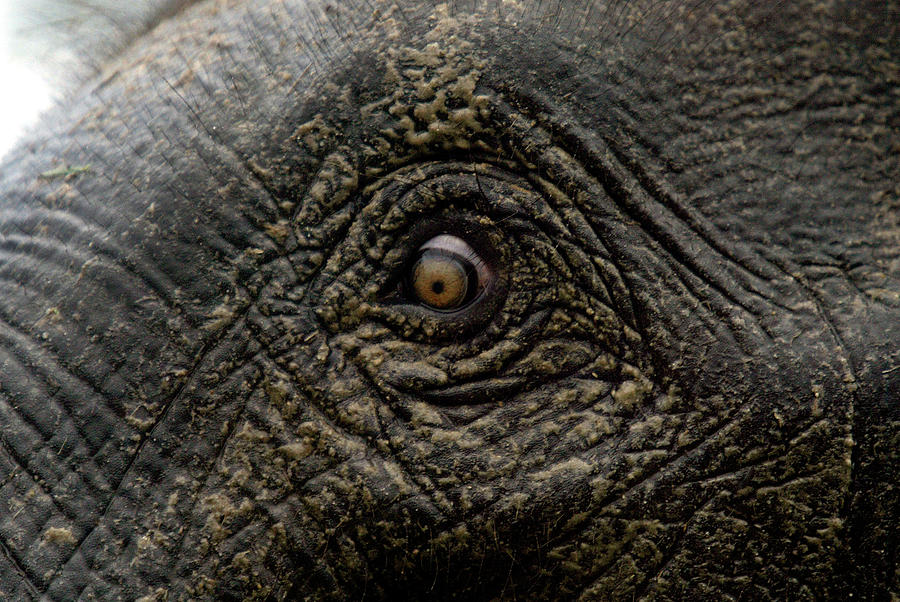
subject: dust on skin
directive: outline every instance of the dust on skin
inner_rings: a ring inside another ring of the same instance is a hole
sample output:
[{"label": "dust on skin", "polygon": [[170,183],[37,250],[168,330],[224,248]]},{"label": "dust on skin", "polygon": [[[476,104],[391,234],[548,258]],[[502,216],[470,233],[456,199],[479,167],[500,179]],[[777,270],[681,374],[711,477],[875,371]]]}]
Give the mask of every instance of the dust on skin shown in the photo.
[{"label": "dust on skin", "polygon": [[[332,102],[345,103],[347,112],[357,111],[361,122],[386,122],[364,147],[334,146],[341,125],[329,123],[327,115],[319,114],[296,130],[293,138],[307,153],[326,155],[295,216],[294,231],[297,240],[314,250],[307,255],[309,274],[322,269],[323,256],[316,243],[329,228],[338,229],[352,217],[338,213],[335,224],[322,224],[359,192],[360,178],[356,171],[360,154],[365,158],[367,186],[361,194],[378,196],[379,178],[425,153],[440,151],[474,151],[497,154],[490,122],[491,97],[475,91],[485,62],[472,52],[473,44],[462,37],[465,26],[447,15],[446,7],[440,5],[433,16],[434,26],[418,48],[397,45],[391,32],[397,25],[389,15],[365,38],[387,40],[387,44],[373,52],[392,94],[354,110],[348,91],[329,84],[323,92]],[[315,420],[307,420],[294,429],[295,413],[310,402],[297,398],[290,373],[265,373],[269,401],[267,433],[240,424],[220,463],[227,474],[228,492],[206,497],[203,506],[209,514],[204,541],[212,549],[225,540],[238,508],[249,514],[254,503],[245,494],[254,490],[257,503],[287,495],[295,486],[292,474],[305,471],[302,463],[314,455],[349,458],[364,452],[364,448]],[[402,360],[404,345],[366,345],[365,338],[383,339],[383,330],[331,338],[317,332],[294,333],[294,338],[317,352],[311,360],[326,365],[334,360],[333,346],[356,352],[356,360],[401,380],[416,379],[434,386],[446,384],[449,374],[427,360]],[[411,403],[411,433],[373,442],[380,451],[406,447],[414,451],[425,440],[439,446],[453,445],[465,453],[485,444],[478,432],[495,428],[488,417],[461,430],[449,428],[442,413],[427,403]],[[344,398],[339,421],[345,425],[368,421],[383,411],[373,405],[365,384],[335,374],[322,379],[330,383],[324,395],[338,403]],[[338,479],[318,494],[305,496],[304,507],[312,516],[328,514],[329,505],[349,507],[373,500],[365,485]],[[514,336],[474,357],[464,357],[448,366],[456,379],[481,375],[520,351]],[[222,553],[226,566],[263,598],[273,587],[256,571],[265,554],[257,548]],[[408,472],[395,462],[382,461],[368,469],[375,479],[385,479],[402,495],[420,490],[424,481],[411,482]],[[517,469],[508,455],[496,453],[479,471],[476,481],[487,481]],[[546,467],[538,456],[533,477],[537,482],[566,471],[584,472],[584,461],[570,460]],[[539,372],[553,369],[559,355],[554,349],[536,349],[525,359],[523,369]],[[493,487],[477,484],[465,486],[459,502],[465,509],[494,499]],[[433,544],[439,547],[463,546],[470,536],[467,528],[457,527],[436,535]],[[338,327],[361,321],[344,304],[339,314],[320,313],[321,321],[338,320]],[[592,399],[608,392],[608,387],[586,379],[581,392]],[[521,510],[529,494],[513,493],[499,505]],[[466,481],[466,475],[445,474],[434,472],[442,487]],[[196,574],[197,593],[221,576],[214,574]],[[323,529],[315,548],[325,550],[335,529]],[[454,512],[453,503],[437,494],[434,501],[448,513]],[[347,261],[338,251],[327,260],[337,267]],[[612,370],[616,364],[612,357],[603,357],[603,369]],[[360,300],[358,311],[363,318],[370,307]],[[409,175],[417,180],[427,177],[415,168]],[[630,389],[621,396],[633,401],[636,394]],[[428,461],[429,449],[421,449],[421,460]],[[557,403],[574,402],[579,392]],[[406,540],[394,538],[393,545],[403,547]],[[524,406],[538,408],[538,400]],[[334,497],[339,490],[344,500]]]},{"label": "dust on skin", "polygon": [[[213,358],[201,370],[160,375],[192,401],[192,421],[215,415],[216,397],[198,399],[209,388],[246,396],[247,407],[219,425],[227,440],[209,477],[178,476],[167,502],[148,509],[131,563],[152,566],[159,552],[199,551],[185,598],[212,595],[225,583],[238,583],[248,600],[288,591],[298,568],[288,559],[299,551],[310,551],[296,562],[328,571],[338,583],[359,581],[367,573],[372,549],[386,554],[397,576],[411,574],[432,559],[514,554],[516,521],[548,508],[537,543],[577,584],[596,567],[608,567],[606,579],[594,583],[598,591],[613,591],[617,579],[637,581],[662,558],[664,542],[684,530],[663,521],[629,516],[609,501],[634,486],[649,497],[654,485],[641,480],[718,427],[739,403],[723,396],[695,406],[674,388],[655,381],[653,367],[636,352],[644,342],[634,325],[613,313],[597,274],[614,271],[608,260],[572,245],[533,236],[528,257],[510,257],[509,300],[499,313],[509,331],[492,330],[468,351],[427,341],[447,334],[427,316],[394,313],[377,302],[384,279],[372,265],[396,266],[410,217],[441,214],[458,185],[481,190],[502,212],[480,216],[477,223],[502,248],[501,232],[522,210],[551,233],[578,229],[580,208],[591,203],[589,187],[557,185],[556,178],[508,176],[518,166],[544,174],[578,177],[578,161],[542,134],[534,117],[519,113],[480,83],[492,62],[472,24],[482,16],[454,17],[440,5],[428,19],[432,29],[416,44],[403,40],[399,16],[379,14],[358,39],[377,40],[370,52],[383,94],[359,107],[348,83],[324,83],[309,101],[324,107],[292,132],[291,148],[316,160],[303,195],[278,205],[285,216],[261,226],[279,251],[277,258],[261,247],[246,250],[236,273],[259,267],[253,276],[235,276],[251,294],[234,293],[207,315],[207,330],[225,336],[244,319],[260,345],[248,366],[238,369],[233,358]],[[502,371],[513,393],[495,394],[491,408],[466,407],[453,410],[416,399],[416,392],[475,381]],[[596,513],[569,514],[563,484],[585,483]],[[252,172],[264,181],[276,181],[278,166],[251,157]],[[558,310],[542,312],[536,325],[514,310],[529,303]],[[553,540],[555,526],[586,533],[581,542]],[[268,262],[284,266],[294,277],[268,281]],[[622,454],[591,453],[608,438],[618,440]],[[744,520],[730,519],[715,526],[739,534],[749,528]],[[148,587],[144,601],[171,599],[169,590]],[[137,407],[135,421],[152,420],[159,407]],[[782,492],[760,491],[741,494],[779,502]],[[499,139],[513,131],[527,142],[509,146]],[[448,169],[439,160],[448,154],[464,158]],[[181,507],[186,504],[201,514],[195,525]],[[513,22],[521,3],[503,2]],[[841,526],[829,522],[820,533],[825,540]],[[685,485],[678,499],[692,499],[697,489]],[[722,451],[765,461],[742,448]],[[433,524],[424,537],[417,512]],[[365,133],[351,132],[348,126],[362,123]],[[320,296],[312,300],[306,291],[315,285]],[[790,443],[805,454],[801,438]],[[506,120],[501,136],[494,124]]]},{"label": "dust on skin", "polygon": [[[295,428],[282,411],[291,403],[290,414],[310,403],[290,387],[269,394],[268,441],[237,437],[226,449],[221,464],[227,484],[235,482],[231,475],[241,473],[240,487],[227,488],[228,501],[220,494],[204,542],[214,550],[237,526],[228,525],[235,507],[251,508],[247,492],[256,492],[256,504],[288,496],[296,487],[298,474],[310,475],[310,460],[327,457],[320,466],[345,466],[325,479],[318,492],[303,494],[302,507],[310,523],[337,514],[352,522],[356,537],[395,552],[400,572],[413,569],[423,555],[463,550],[474,535],[497,540],[497,518],[480,518],[479,510],[491,505],[518,518],[535,494],[494,486],[522,474],[540,489],[550,481],[590,477],[597,469],[580,458],[552,458],[543,453],[523,453],[547,436],[597,443],[599,434],[620,431],[651,392],[649,371],[593,349],[539,343],[517,363],[522,374],[554,374],[567,356],[574,366],[587,366],[584,376],[556,394],[549,420],[543,391],[524,392],[517,401],[533,427],[533,435],[504,440],[504,421],[492,413],[452,427],[440,410],[417,401],[408,403],[410,428],[392,433],[372,422],[393,419],[362,378],[349,376],[349,358],[380,387],[399,381],[421,387],[479,377],[521,354],[516,333],[475,355],[456,358],[440,347],[424,359],[413,344],[392,340],[388,330],[364,324],[373,310],[372,290],[351,293],[334,286],[326,290],[318,320],[345,334],[284,331],[316,353],[265,374],[267,382],[314,382],[304,394],[323,397],[340,409],[331,415],[344,431],[383,434],[368,440],[384,457],[370,461],[364,444],[314,417]],[[320,242],[332,232],[345,230],[355,217],[342,209],[355,193],[374,199],[359,214],[387,231],[406,220],[405,213],[380,196],[384,177],[394,180],[406,165],[413,164],[402,177],[424,182],[431,176],[414,161],[435,152],[463,152],[502,157],[492,125],[492,96],[477,92],[480,75],[488,60],[474,51],[478,43],[463,39],[467,28],[439,6],[432,18],[435,24],[418,49],[395,44],[391,34],[392,20],[387,17],[368,38],[382,37],[389,43],[374,52],[391,94],[354,110],[347,88],[327,85],[323,94],[366,123],[384,123],[366,143],[352,148],[338,143],[341,126],[320,113],[297,130],[293,139],[309,153],[326,156],[299,209],[293,225],[296,239],[310,250],[298,270],[299,274],[332,273],[352,278],[353,247],[340,248],[324,258]],[[366,526],[352,518],[379,512],[386,489],[397,499],[426,491],[437,511],[451,517],[461,510],[475,517],[466,527],[452,526],[433,532],[431,552],[412,548],[402,533],[414,525],[400,521]],[[222,566],[195,575],[196,593],[227,574],[244,581],[262,598],[273,589],[271,575],[259,571],[268,550],[256,548],[237,550],[221,549]],[[576,307],[581,324],[562,311],[552,314],[544,331],[563,338],[573,329],[617,329],[636,346],[640,336],[613,318],[601,306],[586,303],[579,292],[562,286],[556,293],[562,302]],[[596,536],[607,562],[620,551],[642,540],[651,551],[661,528],[652,520],[615,528]],[[331,566],[337,575],[365,570],[364,550],[335,547],[341,526],[309,525],[314,550],[338,553],[340,566]],[[684,427],[683,420],[651,416],[630,424],[631,431],[649,431],[666,442]],[[551,551],[575,576],[585,569],[583,552],[561,548]],[[658,460],[660,452],[637,450],[627,458],[632,477]],[[431,462],[435,449],[453,449],[461,459],[454,469]],[[367,248],[370,260],[389,262],[393,259],[386,243]],[[409,472],[405,460],[394,460],[398,450],[429,468],[428,474]],[[426,321],[411,319],[401,332],[434,335]],[[598,499],[616,487],[609,479],[593,480]],[[547,181],[545,193],[563,205],[571,202]],[[360,179],[354,168],[364,157],[366,185],[360,192]],[[621,370],[625,380],[613,391],[606,379]],[[321,376],[310,378],[308,364],[320,364]],[[657,394],[660,408],[673,405],[666,394]],[[478,460],[461,460],[476,450],[483,451]],[[562,150],[553,149],[560,162],[568,160]],[[347,239],[366,236],[350,228]],[[456,487],[452,499],[440,490]],[[267,545],[278,545],[278,538],[269,538]],[[538,270],[530,277],[545,278]]]}]

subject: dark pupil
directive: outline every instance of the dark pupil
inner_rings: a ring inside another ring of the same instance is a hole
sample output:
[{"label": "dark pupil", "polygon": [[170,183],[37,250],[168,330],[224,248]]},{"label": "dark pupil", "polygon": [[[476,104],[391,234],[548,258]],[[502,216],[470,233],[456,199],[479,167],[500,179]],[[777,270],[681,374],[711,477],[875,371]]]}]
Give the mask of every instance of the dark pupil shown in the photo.
[{"label": "dark pupil", "polygon": [[433,292],[438,295],[442,294],[444,290],[444,285],[442,281],[435,281],[432,285],[431,287]]}]

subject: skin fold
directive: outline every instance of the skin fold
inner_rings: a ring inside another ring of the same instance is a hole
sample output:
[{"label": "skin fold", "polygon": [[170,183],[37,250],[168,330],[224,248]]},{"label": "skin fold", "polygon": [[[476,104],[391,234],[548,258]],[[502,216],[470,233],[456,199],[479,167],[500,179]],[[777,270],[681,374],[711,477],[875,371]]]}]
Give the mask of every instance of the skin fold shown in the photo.
[{"label": "skin fold", "polygon": [[[213,0],[192,4],[126,44],[6,158],[0,176],[0,598],[14,600],[359,600],[363,599],[682,600],[895,600],[900,596],[897,528],[900,504],[900,11],[897,1],[547,1]],[[485,262],[483,290],[460,310],[439,311],[418,302],[408,281],[419,250],[442,234],[459,238]]]}]

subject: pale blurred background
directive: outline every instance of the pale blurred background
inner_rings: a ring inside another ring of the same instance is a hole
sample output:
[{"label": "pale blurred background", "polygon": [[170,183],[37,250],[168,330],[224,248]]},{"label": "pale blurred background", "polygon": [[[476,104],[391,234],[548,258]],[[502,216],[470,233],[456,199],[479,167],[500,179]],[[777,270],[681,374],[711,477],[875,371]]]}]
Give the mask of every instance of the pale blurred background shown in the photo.
[{"label": "pale blurred background", "polygon": [[54,100],[72,92],[76,85],[97,72],[105,58],[119,51],[135,37],[154,25],[159,19],[172,14],[191,0],[0,0],[0,156],[4,155],[9,148]]},{"label": "pale blurred background", "polygon": [[39,113],[50,106],[52,95],[51,88],[40,65],[40,58],[32,55],[35,51],[32,43],[27,42],[26,30],[35,27],[26,16],[21,8],[22,4],[30,4],[29,0],[0,0],[0,81],[3,88],[0,92],[0,155],[4,154],[27,125],[33,121]]}]

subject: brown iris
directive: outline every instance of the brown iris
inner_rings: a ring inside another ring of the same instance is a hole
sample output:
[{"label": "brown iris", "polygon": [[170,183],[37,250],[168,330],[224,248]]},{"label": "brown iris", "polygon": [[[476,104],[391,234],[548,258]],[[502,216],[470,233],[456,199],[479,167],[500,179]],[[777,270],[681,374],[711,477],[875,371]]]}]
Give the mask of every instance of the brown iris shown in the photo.
[{"label": "brown iris", "polygon": [[418,302],[432,309],[443,311],[452,311],[463,308],[476,298],[484,288],[490,272],[482,258],[463,240],[455,236],[443,234],[431,239],[419,248],[418,255],[409,273],[409,287]]}]

